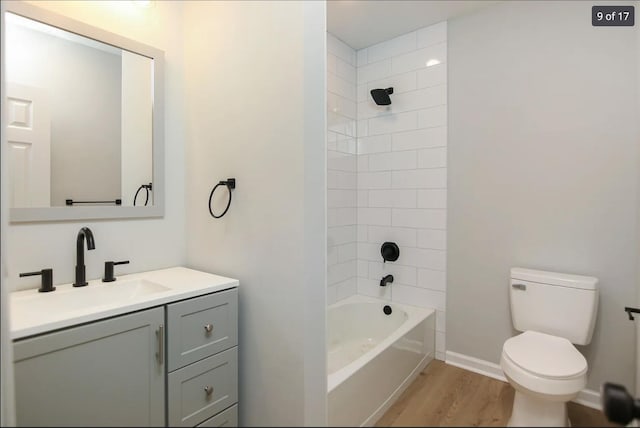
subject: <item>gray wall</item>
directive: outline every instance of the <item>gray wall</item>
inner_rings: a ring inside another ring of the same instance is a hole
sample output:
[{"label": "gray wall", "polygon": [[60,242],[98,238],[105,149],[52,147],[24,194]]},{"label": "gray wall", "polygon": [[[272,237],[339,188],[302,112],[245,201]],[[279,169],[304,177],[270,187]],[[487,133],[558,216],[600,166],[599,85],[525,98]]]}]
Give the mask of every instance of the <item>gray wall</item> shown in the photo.
[{"label": "gray wall", "polygon": [[509,268],[515,266],[597,276],[600,280],[600,306],[592,345],[579,349],[586,355],[590,369],[588,388],[597,390],[603,381],[619,382],[633,388],[635,367],[634,327],[623,311],[623,306],[636,302],[638,157],[638,103],[637,28],[595,28],[591,26],[591,2],[505,2],[474,14],[449,21],[449,158],[447,350],[498,363],[504,340],[513,335],[508,300]]}]

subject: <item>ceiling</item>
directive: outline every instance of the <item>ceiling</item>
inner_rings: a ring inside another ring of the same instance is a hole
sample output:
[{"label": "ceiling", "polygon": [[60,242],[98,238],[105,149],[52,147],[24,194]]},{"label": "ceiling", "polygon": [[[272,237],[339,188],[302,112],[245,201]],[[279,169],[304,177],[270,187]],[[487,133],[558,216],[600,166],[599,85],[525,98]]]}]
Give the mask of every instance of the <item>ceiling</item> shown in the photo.
[{"label": "ceiling", "polygon": [[453,18],[462,15],[498,2],[485,0],[450,0],[446,1],[438,0],[328,0],[327,5],[327,23],[328,31],[355,49],[361,49],[432,24]]}]

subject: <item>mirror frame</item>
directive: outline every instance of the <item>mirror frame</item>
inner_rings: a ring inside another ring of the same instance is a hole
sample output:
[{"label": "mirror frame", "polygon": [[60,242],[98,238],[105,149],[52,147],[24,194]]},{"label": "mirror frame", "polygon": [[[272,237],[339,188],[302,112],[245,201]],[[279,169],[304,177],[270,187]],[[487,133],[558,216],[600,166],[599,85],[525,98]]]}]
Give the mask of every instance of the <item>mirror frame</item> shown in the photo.
[{"label": "mirror frame", "polygon": [[[21,1],[3,2],[1,12],[1,24],[4,30],[6,14],[8,12],[104,43],[134,53],[153,59],[152,157],[153,206],[93,206],[63,207],[9,208],[9,219],[10,223],[29,222],[42,222],[99,219],[114,219],[160,217],[164,217],[164,190],[165,186],[164,167],[164,51],[119,35]],[[5,155],[6,139],[4,131],[6,124],[6,117],[3,113],[2,128],[2,154]],[[5,48],[6,38],[3,36],[1,50],[1,62],[5,64]],[[6,95],[3,79],[2,110],[6,112]],[[8,188],[4,185],[3,190]]]}]

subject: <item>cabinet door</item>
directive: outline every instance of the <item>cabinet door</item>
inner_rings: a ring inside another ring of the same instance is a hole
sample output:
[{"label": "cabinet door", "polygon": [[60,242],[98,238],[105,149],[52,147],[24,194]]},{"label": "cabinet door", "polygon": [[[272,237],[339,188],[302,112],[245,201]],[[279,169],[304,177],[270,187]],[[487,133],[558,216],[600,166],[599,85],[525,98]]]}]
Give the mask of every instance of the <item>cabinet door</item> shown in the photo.
[{"label": "cabinet door", "polygon": [[163,307],[148,310],[88,324],[16,342],[14,349],[17,420],[19,426],[161,426],[165,425],[164,396],[164,359],[158,356],[164,316]]}]

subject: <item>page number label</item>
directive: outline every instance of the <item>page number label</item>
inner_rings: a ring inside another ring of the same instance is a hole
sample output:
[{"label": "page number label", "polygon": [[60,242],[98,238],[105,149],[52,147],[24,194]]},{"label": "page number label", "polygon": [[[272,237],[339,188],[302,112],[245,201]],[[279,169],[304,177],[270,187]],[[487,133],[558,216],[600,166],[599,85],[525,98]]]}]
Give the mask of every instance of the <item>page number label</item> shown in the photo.
[{"label": "page number label", "polygon": [[635,20],[634,15],[635,10],[634,6],[592,6],[592,26],[634,26],[634,22]]}]

